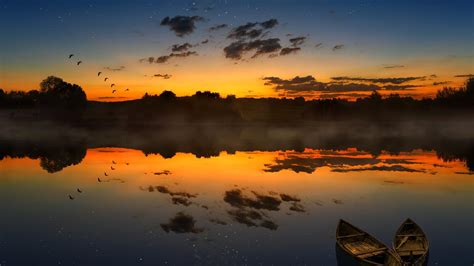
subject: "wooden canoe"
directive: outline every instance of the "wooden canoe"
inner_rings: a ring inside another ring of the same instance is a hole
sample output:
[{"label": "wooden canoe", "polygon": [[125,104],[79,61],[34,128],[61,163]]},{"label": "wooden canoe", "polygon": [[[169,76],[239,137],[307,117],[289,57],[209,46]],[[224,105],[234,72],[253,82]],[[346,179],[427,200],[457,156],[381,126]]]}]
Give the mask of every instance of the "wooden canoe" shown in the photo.
[{"label": "wooden canoe", "polygon": [[403,264],[404,265],[417,266],[421,266],[426,265],[428,261],[429,247],[429,243],[427,238],[425,234],[420,227],[414,222],[410,219],[407,219],[400,227],[397,231],[393,243],[393,247],[401,259]]},{"label": "wooden canoe", "polygon": [[336,237],[337,246],[355,261],[354,265],[377,265],[400,266],[401,264],[400,260],[396,254],[379,240],[360,229],[343,220],[340,220],[337,228]]}]

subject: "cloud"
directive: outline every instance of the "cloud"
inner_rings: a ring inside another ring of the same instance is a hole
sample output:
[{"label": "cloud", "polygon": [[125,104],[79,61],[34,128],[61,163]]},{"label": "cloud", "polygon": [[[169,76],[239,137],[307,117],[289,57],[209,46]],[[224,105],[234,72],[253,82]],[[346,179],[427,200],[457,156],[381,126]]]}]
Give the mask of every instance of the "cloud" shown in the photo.
[{"label": "cloud", "polygon": [[346,46],[343,44],[337,44],[339,45],[335,45],[332,49],[334,51],[340,50],[344,48]]},{"label": "cloud", "polygon": [[213,26],[208,29],[210,31],[215,31],[226,28],[229,26],[226,24],[219,24],[214,26]]},{"label": "cloud", "polygon": [[181,212],[180,212],[175,215],[175,217],[171,218],[168,223],[162,224],[160,224],[163,230],[168,233],[168,232],[183,233],[199,233],[205,231],[201,228],[199,228],[195,227],[196,221],[191,215],[188,215]]},{"label": "cloud", "polygon": [[194,55],[198,55],[198,53],[194,51],[185,51],[187,52],[175,53],[171,53],[168,55],[161,56],[156,58],[154,57],[143,58],[139,60],[139,62],[144,63],[148,62],[149,63],[156,63],[158,64],[165,63],[170,60],[170,59],[175,57],[179,58],[183,58],[188,57]]},{"label": "cloud", "polygon": [[470,78],[474,77],[474,74],[458,74],[460,75],[456,75],[453,77],[464,78]]},{"label": "cloud", "polygon": [[184,52],[193,47],[193,45],[187,42],[183,44],[176,44],[172,45],[171,50],[172,48],[172,52]]},{"label": "cloud", "polygon": [[102,97],[98,97],[97,99],[104,100],[119,99],[126,99],[129,97],[122,97],[116,96],[118,97],[114,96],[100,96]]},{"label": "cloud", "polygon": [[121,66],[117,67],[113,68],[115,67],[104,67],[104,69],[115,72],[124,70],[125,68],[125,66]]},{"label": "cloud", "polygon": [[319,48],[322,47],[323,43],[319,42],[321,43],[317,43],[315,46],[315,48]]},{"label": "cloud", "polygon": [[231,59],[240,60],[244,54],[251,51],[255,51],[254,55],[250,58],[254,58],[264,54],[267,54],[280,51],[281,47],[280,43],[280,39],[276,38],[269,38],[271,39],[256,40],[245,42],[247,41],[237,41],[230,44],[224,48],[225,57]]},{"label": "cloud", "polygon": [[160,25],[164,26],[168,26],[170,30],[174,32],[178,37],[183,37],[184,35],[191,34],[195,29],[195,22],[201,21],[205,19],[204,18],[199,16],[176,16],[172,18],[166,17],[161,21]]},{"label": "cloud", "polygon": [[292,46],[297,47],[301,45],[306,41],[306,37],[302,36],[301,37],[297,37],[289,39],[290,42]]},{"label": "cloud", "polygon": [[249,197],[243,194],[240,189],[233,189],[235,190],[226,191],[225,194],[224,201],[234,207],[241,208],[248,207],[248,208],[269,210],[278,211],[280,205],[282,201],[278,198],[267,195],[261,195],[253,191],[254,197]]},{"label": "cloud", "polygon": [[433,82],[434,87],[435,86],[440,85],[446,85],[452,82],[448,81],[441,81],[439,82]]},{"label": "cloud", "polygon": [[317,91],[325,93],[338,92],[350,92],[371,91],[380,89],[382,88],[378,86],[373,84],[365,84],[351,83],[347,84],[341,83],[326,83],[317,81],[313,76],[309,75],[303,77],[297,76],[291,79],[282,79],[278,77],[264,77],[263,80],[265,81],[264,85],[270,86],[274,86],[274,90],[279,91],[283,91],[291,93],[306,92],[313,92]]},{"label": "cloud", "polygon": [[275,27],[278,23],[279,22],[275,19],[271,19],[263,22],[249,22],[243,25],[239,26],[235,28],[228,34],[227,38],[232,39],[236,39],[240,40],[245,39],[254,39],[261,36],[264,30],[269,29]]},{"label": "cloud", "polygon": [[416,169],[410,168],[400,165],[392,165],[388,166],[378,166],[362,167],[346,168],[342,168],[332,169],[332,172],[344,172],[342,173],[351,172],[372,171],[382,171],[409,172],[418,172],[425,173],[426,171],[422,169]]},{"label": "cloud", "polygon": [[400,84],[412,81],[418,80],[422,80],[426,79],[426,76],[412,77],[404,77],[384,78],[368,78],[354,77],[341,76],[337,77],[331,77],[332,80],[347,82],[348,81],[359,81],[363,82],[382,83],[387,83]]},{"label": "cloud", "polygon": [[206,39],[200,42],[202,43],[199,44],[207,44],[209,41],[209,39]]},{"label": "cloud", "polygon": [[298,52],[298,51],[302,49],[299,47],[286,47],[282,49],[281,48],[280,55],[282,56],[287,55],[289,54]]},{"label": "cloud", "polygon": [[420,87],[424,87],[421,85],[411,85],[407,84],[409,85],[385,85],[384,88],[386,90],[396,91],[407,90],[412,90],[413,88]]},{"label": "cloud", "polygon": [[386,65],[382,68],[389,69],[399,68],[403,68],[406,66],[402,65]]},{"label": "cloud", "polygon": [[154,75],[153,76],[153,77],[157,77],[165,79],[169,79],[173,76],[172,75],[166,74],[156,74]]}]

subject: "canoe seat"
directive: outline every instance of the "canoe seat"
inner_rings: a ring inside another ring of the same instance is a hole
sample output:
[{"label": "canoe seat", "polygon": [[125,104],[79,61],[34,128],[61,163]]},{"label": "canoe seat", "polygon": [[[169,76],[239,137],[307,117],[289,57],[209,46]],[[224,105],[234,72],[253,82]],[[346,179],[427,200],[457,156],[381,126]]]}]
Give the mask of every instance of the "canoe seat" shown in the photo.
[{"label": "canoe seat", "polygon": [[373,253],[377,253],[382,252],[387,250],[387,247],[383,247],[381,248],[375,249],[359,252],[358,252],[353,255],[360,256]]},{"label": "canoe seat", "polygon": [[363,236],[366,234],[364,233],[359,233],[355,234],[341,236],[337,236],[337,239],[351,238],[352,237]]}]

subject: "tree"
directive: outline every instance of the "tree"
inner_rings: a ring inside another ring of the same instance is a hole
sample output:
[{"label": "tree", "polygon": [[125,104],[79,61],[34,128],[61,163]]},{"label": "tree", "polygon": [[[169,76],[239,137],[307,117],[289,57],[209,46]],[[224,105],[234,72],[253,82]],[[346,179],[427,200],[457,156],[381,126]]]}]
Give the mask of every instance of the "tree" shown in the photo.
[{"label": "tree", "polygon": [[71,107],[84,107],[87,102],[87,98],[85,93],[81,87],[75,84],[72,84],[65,82],[60,78],[54,76],[50,76],[43,80],[40,84],[40,90],[42,97],[43,103],[50,105],[56,106]]},{"label": "tree", "polygon": [[176,95],[175,93],[171,91],[166,90],[162,92],[159,96],[160,98],[168,100],[176,99]]}]

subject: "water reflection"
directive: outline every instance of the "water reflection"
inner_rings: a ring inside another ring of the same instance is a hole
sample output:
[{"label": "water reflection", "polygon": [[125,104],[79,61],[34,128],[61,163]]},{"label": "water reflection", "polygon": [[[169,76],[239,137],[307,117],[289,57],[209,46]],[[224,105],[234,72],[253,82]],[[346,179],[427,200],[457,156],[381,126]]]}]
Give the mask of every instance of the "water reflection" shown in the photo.
[{"label": "water reflection", "polygon": [[[273,144],[249,141],[244,135],[231,144],[207,138],[197,145],[193,137],[178,143],[166,138],[158,143],[130,142],[122,147],[107,142],[67,140],[61,145],[52,145],[48,142],[6,142],[0,149],[0,207],[4,210],[0,222],[0,246],[5,252],[0,253],[0,264],[25,264],[93,264],[198,264],[206,262],[218,264],[335,264],[334,238],[335,226],[341,217],[362,225],[388,245],[391,241],[394,230],[404,218],[411,217],[423,224],[432,244],[431,262],[444,265],[455,255],[462,262],[470,263],[468,239],[474,237],[469,229],[474,220],[472,203],[474,191],[471,144],[468,140],[446,140],[442,142],[398,140],[401,145],[386,150],[386,144],[366,146],[369,141],[356,142],[352,145],[341,141],[330,144],[303,138],[279,149],[276,140]],[[45,168],[41,161],[46,158],[58,167]],[[20,256],[19,250],[29,250],[31,257]],[[454,236],[460,234],[466,235],[465,241]],[[454,229],[449,233],[445,231],[447,227]],[[210,149],[202,148],[211,142]]]}]

